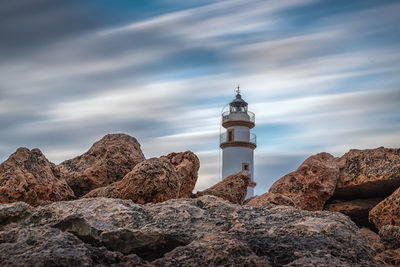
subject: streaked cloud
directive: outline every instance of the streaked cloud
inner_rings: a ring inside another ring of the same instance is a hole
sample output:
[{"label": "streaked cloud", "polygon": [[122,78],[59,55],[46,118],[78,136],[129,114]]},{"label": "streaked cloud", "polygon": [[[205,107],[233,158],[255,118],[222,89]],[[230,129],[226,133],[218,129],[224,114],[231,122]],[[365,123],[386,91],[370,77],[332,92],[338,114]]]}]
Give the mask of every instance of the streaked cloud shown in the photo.
[{"label": "streaked cloud", "polygon": [[138,138],[147,157],[159,156],[173,151],[194,150],[201,160],[200,176],[196,189],[200,190],[218,181],[220,114],[222,107],[233,98],[233,89],[239,82],[243,90],[243,95],[256,115],[258,142],[256,153],[256,193],[263,193],[273,181],[293,169],[310,154],[326,151],[338,156],[350,148],[368,148],[382,146],[399,147],[400,121],[400,75],[400,35],[398,30],[400,6],[396,1],[313,1],[309,0],[281,1],[236,0],[228,1],[148,1],[144,3],[96,1],[96,5],[79,1],[62,2],[57,0],[17,1],[6,0],[0,7],[0,126],[0,161],[6,159],[18,146],[40,147],[51,161],[58,162],[85,152],[95,140],[110,132],[125,132]]}]

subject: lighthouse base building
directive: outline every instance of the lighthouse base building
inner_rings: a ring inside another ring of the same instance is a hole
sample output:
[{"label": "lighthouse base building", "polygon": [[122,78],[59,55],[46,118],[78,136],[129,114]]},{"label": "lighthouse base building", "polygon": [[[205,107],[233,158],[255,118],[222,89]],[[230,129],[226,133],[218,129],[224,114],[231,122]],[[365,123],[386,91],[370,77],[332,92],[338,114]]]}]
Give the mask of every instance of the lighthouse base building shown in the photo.
[{"label": "lighthouse base building", "polygon": [[[248,105],[241,97],[239,89],[237,89],[235,99],[229,103],[229,110],[222,113],[222,126],[226,129],[225,133],[222,133],[220,139],[220,147],[222,150],[222,178],[226,178],[228,176],[241,171],[247,171],[251,176],[251,178],[254,182],[254,150],[256,147],[256,135],[250,131],[255,125],[255,114],[247,110]],[[254,196],[253,188],[249,187],[247,192],[246,199]]]}]

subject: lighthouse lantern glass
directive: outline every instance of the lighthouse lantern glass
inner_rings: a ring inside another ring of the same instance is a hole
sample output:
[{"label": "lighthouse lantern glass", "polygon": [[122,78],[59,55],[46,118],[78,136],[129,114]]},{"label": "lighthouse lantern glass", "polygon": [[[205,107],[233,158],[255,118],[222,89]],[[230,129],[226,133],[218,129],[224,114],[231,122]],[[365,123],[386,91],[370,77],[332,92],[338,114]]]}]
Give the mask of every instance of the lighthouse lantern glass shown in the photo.
[{"label": "lighthouse lantern glass", "polygon": [[242,99],[240,94],[237,94],[235,99],[230,103],[230,112],[247,112],[247,108],[248,104]]}]

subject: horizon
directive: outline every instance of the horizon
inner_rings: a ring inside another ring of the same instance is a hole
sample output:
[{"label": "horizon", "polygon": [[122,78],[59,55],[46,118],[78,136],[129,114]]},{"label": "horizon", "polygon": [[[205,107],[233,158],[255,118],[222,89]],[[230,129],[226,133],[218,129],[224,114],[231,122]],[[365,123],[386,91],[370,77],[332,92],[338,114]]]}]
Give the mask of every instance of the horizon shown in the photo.
[{"label": "horizon", "polygon": [[104,0],[94,2],[46,0],[30,1],[6,1],[0,7],[0,135],[0,162],[5,161],[18,147],[39,148],[48,159],[56,164],[86,152],[94,142],[109,133],[125,133],[137,138],[146,158],[157,157],[173,152],[191,150],[199,157],[201,165],[195,191],[204,189],[220,181],[218,171],[220,120],[222,108],[234,98],[234,89],[239,83],[242,96],[256,116],[256,127],[251,131],[257,135],[257,147],[255,151],[255,196],[264,193],[280,177],[296,169],[307,157],[320,152],[327,152],[337,157],[352,149],[365,149],[381,147],[400,148],[400,29],[400,3],[393,1],[317,1],[313,0],[279,1],[184,1],[166,0],[141,3],[122,1],[110,4]]}]

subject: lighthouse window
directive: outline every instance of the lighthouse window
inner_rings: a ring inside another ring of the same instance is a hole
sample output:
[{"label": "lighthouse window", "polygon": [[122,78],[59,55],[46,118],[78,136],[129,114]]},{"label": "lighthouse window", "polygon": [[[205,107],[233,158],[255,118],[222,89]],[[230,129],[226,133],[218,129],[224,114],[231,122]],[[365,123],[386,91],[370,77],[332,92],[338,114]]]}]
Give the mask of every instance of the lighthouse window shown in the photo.
[{"label": "lighthouse window", "polygon": [[234,138],[234,134],[233,129],[229,129],[231,130],[228,130],[228,140],[226,141],[231,142],[232,142]]},{"label": "lighthouse window", "polygon": [[249,171],[249,164],[247,163],[242,163],[242,170],[247,171]]}]

